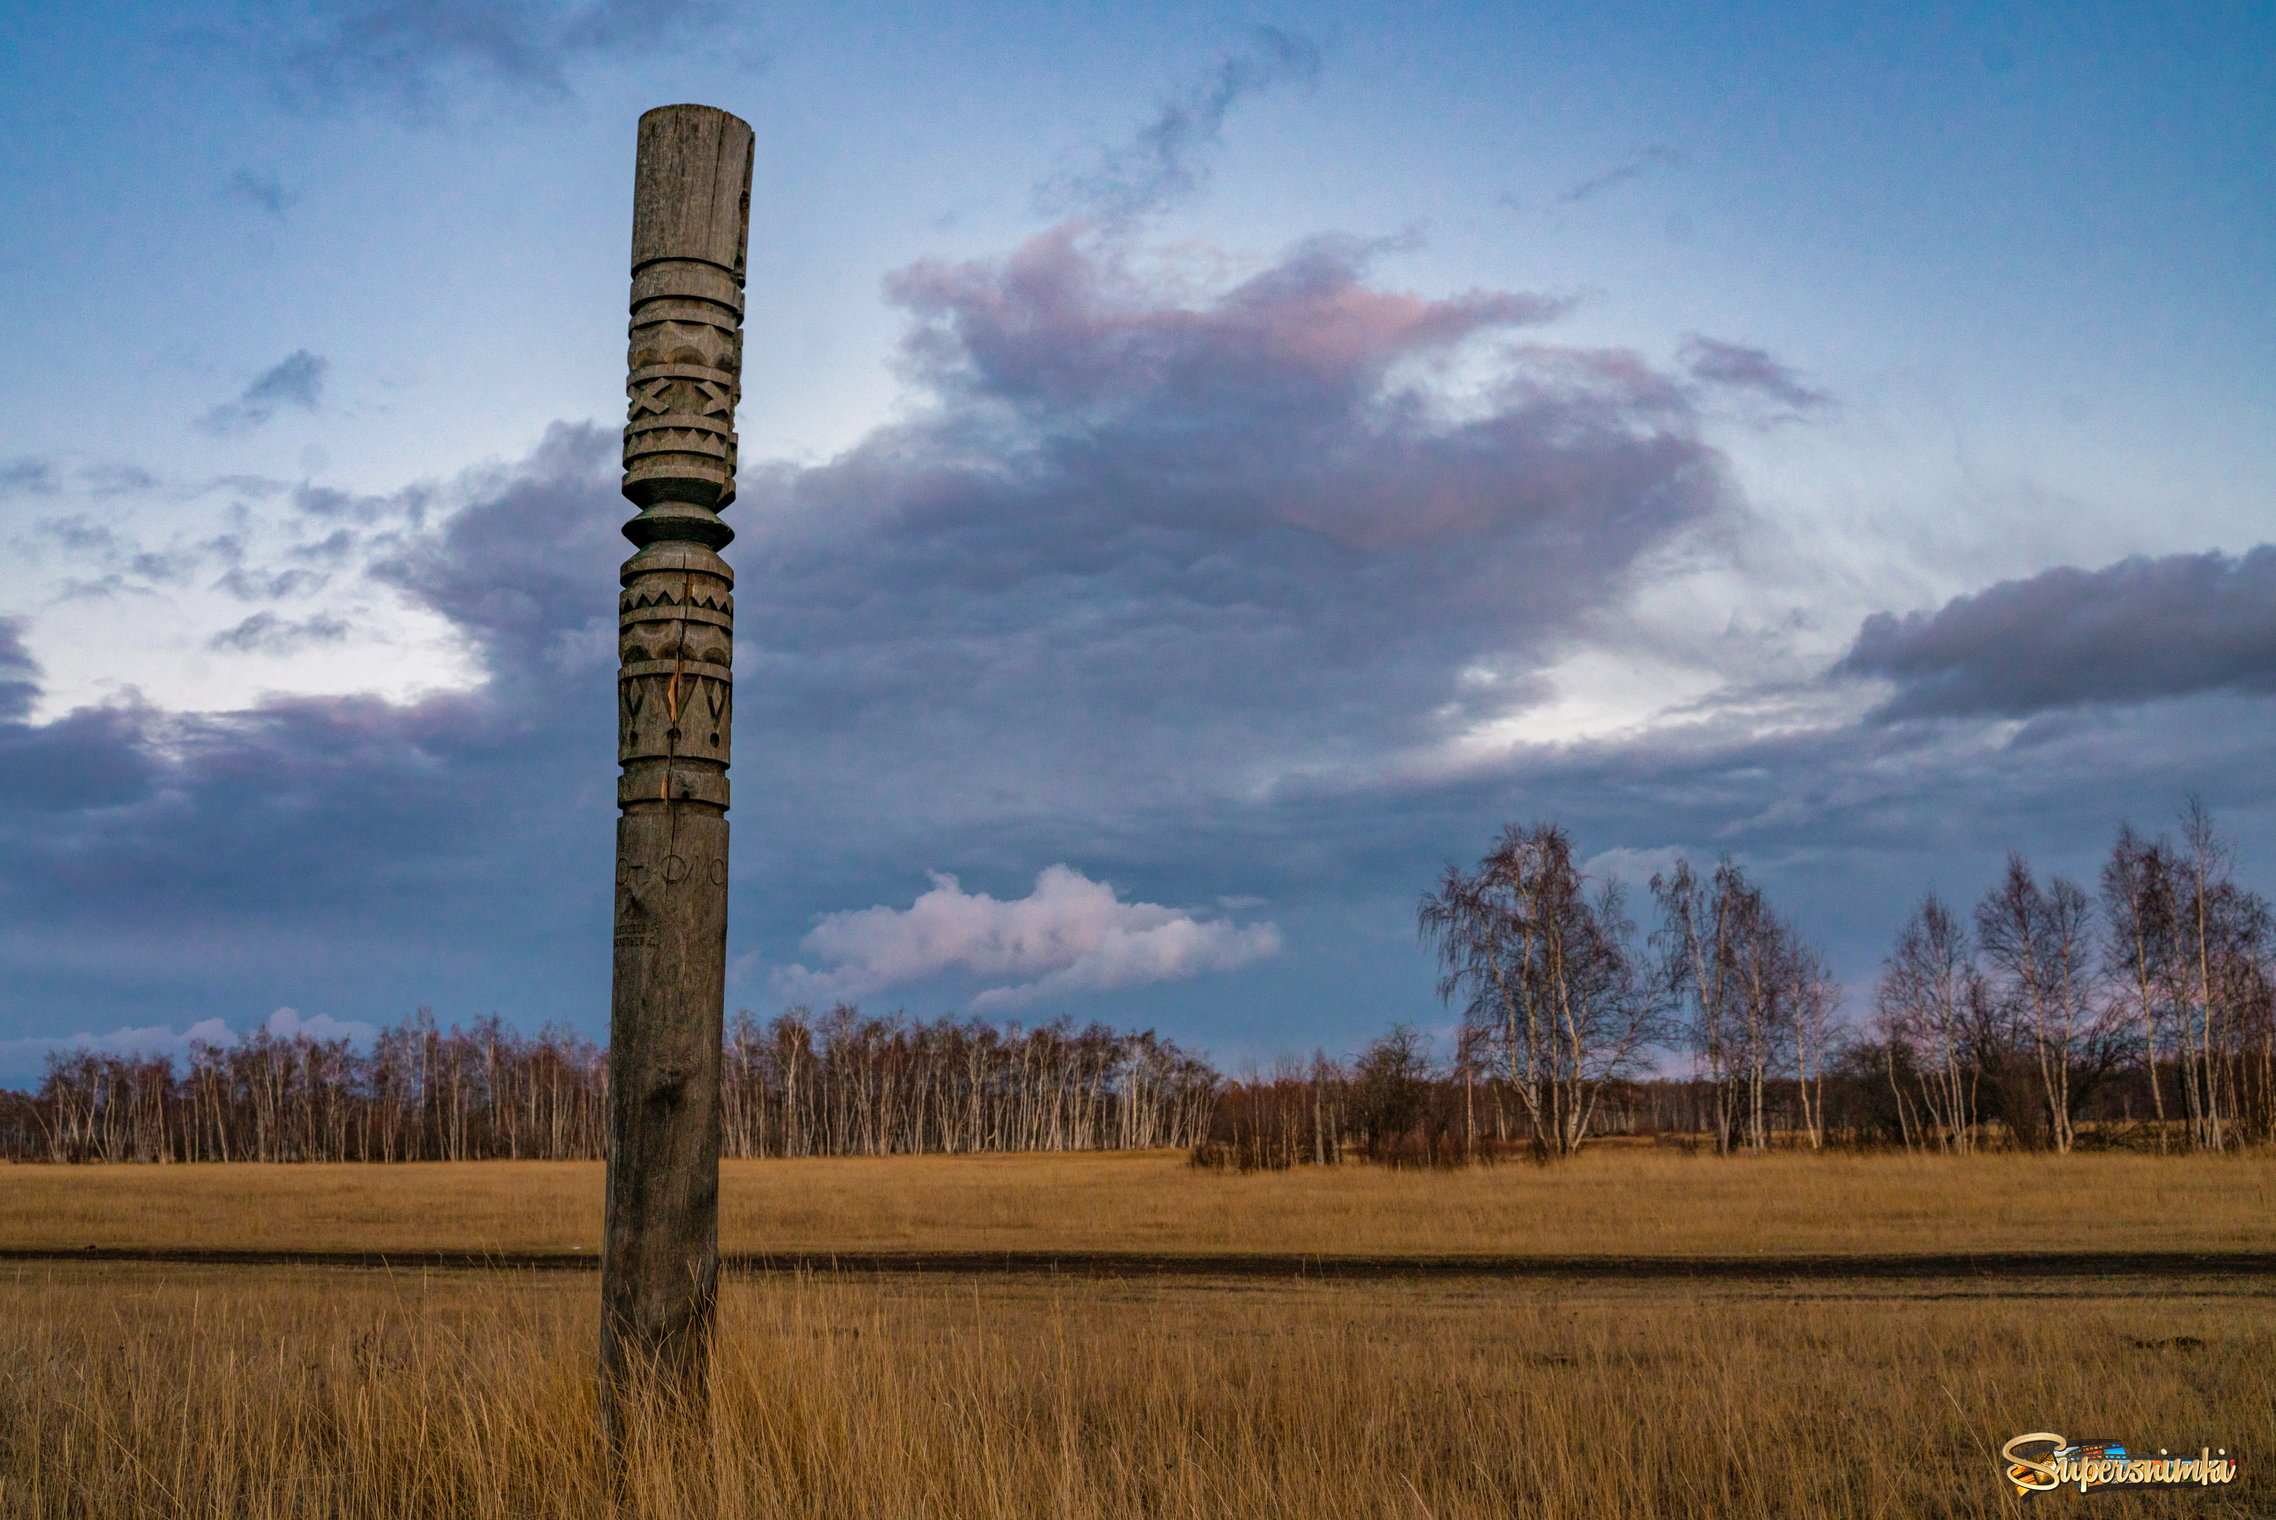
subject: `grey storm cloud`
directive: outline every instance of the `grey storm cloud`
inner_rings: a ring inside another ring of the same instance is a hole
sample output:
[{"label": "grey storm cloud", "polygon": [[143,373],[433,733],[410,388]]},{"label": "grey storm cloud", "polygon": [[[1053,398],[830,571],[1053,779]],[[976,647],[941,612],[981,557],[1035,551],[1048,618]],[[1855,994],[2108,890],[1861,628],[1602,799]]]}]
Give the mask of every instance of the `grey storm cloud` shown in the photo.
[{"label": "grey storm cloud", "polygon": [[[1648,551],[1735,508],[1719,457],[1699,438],[1681,388],[1631,355],[1514,342],[1561,308],[1537,296],[1481,291],[1438,300],[1376,288],[1366,277],[1370,246],[1322,239],[1205,302],[1176,300],[1101,245],[1061,228],[996,261],[916,264],[893,278],[889,293],[913,315],[905,362],[936,405],[819,468],[754,478],[745,498],[760,531],[740,562],[766,585],[759,638],[778,700],[800,703],[799,730],[847,754],[909,746],[1017,792],[1133,796],[1247,793],[1301,770],[1378,763],[1460,726],[1465,668],[1532,670],[1576,620],[1624,594],[1627,572]],[[1485,395],[1460,411],[1402,376],[1481,347],[1498,361]]]},{"label": "grey storm cloud", "polygon": [[313,412],[318,406],[329,367],[327,359],[303,349],[292,353],[251,380],[234,400],[216,405],[200,416],[197,426],[219,437],[247,432],[268,422],[281,407],[290,406]]},{"label": "grey storm cloud", "polygon": [[[1205,299],[1134,267],[1119,246],[1059,228],[996,260],[912,265],[889,283],[910,324],[903,363],[921,405],[826,465],[746,469],[739,542],[737,827],[741,932],[792,945],[811,914],[899,899],[894,871],[1032,872],[1054,862],[1137,860],[1134,894],[1195,865],[1167,842],[1194,829],[1263,834],[1275,801],[1383,775],[1465,723],[1463,670],[1483,662],[1522,676],[1547,661],[1580,621],[1622,600],[1643,557],[1740,509],[1678,381],[1631,354],[1519,341],[1562,308],[1541,297],[1492,290],[1435,298],[1384,288],[1369,276],[1370,244],[1319,239]],[[614,568],[624,555],[612,431],[561,426],[522,464],[407,493],[364,571],[450,621],[488,672],[479,686],[416,700],[298,696],[231,713],[170,714],[126,702],[0,726],[0,771],[38,781],[0,794],[0,954],[20,988],[86,989],[106,977],[196,980],[208,964],[322,967],[358,988],[535,975],[545,987],[603,985],[611,774]],[[1456,352],[1477,354],[1491,381],[1454,405],[1415,377]],[[70,973],[56,969],[56,929],[89,946],[134,924],[133,950]],[[1254,886],[1235,864],[1159,901],[1192,901]],[[256,646],[288,626],[256,613],[237,632]],[[1246,858],[1307,858],[1261,842]]]},{"label": "grey storm cloud", "polygon": [[2019,716],[2092,704],[2135,703],[2220,690],[2261,695],[2276,692],[2276,547],[2260,546],[2234,559],[2219,552],[2128,559],[2096,571],[2063,566],[1955,598],[1934,611],[1869,616],[1837,673],[1888,680],[1896,689],[1879,711],[1889,719],[1958,715]]},{"label": "grey storm cloud", "polygon": [[266,5],[255,11],[237,41],[266,67],[289,100],[324,107],[356,100],[376,100],[418,117],[433,114],[466,89],[505,87],[525,95],[565,95],[569,70],[579,63],[655,51],[703,31],[721,19],[726,7],[711,0],[594,0],[580,5],[547,0],[332,0],[312,6]]}]

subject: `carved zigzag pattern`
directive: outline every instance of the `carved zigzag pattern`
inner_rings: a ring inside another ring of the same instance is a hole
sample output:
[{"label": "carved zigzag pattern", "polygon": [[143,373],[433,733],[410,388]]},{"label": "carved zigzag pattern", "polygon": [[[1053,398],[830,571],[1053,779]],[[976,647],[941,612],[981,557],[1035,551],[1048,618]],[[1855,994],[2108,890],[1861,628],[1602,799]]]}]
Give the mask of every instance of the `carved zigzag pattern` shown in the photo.
[{"label": "carved zigzag pattern", "polygon": [[[620,595],[620,611],[634,611],[659,606],[682,606],[682,599],[668,591],[628,592]],[[722,594],[696,593],[687,598],[686,605],[724,613],[731,613],[733,609],[732,595]]]}]

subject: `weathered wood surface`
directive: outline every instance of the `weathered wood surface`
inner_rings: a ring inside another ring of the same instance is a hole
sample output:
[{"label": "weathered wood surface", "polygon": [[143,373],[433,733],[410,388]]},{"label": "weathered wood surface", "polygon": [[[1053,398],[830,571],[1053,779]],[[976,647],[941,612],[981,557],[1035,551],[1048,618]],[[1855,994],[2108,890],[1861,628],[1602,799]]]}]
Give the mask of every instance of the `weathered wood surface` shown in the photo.
[{"label": "weathered wood surface", "polygon": [[704,1384],[718,1273],[717,1216],[730,758],[733,573],[717,553],[734,535],[718,515],[734,498],[744,272],[753,135],[746,123],[713,108],[681,104],[648,112],[641,118],[635,194],[623,494],[642,510],[623,530],[638,549],[620,571],[619,792],[601,1352],[605,1414],[631,1396],[698,1397]]}]

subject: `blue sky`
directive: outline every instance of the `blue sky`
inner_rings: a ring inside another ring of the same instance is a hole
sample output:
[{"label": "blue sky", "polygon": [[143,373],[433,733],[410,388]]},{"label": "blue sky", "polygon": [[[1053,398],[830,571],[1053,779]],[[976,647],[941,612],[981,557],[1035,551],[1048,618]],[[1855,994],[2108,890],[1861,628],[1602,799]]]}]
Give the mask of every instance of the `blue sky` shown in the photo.
[{"label": "blue sky", "polygon": [[2259,547],[2276,476],[2276,12],[2266,5],[1994,7],[754,7],[344,2],[326,6],[12,8],[0,16],[0,240],[12,340],[1,352],[0,1080],[30,1075],[53,1039],[165,1042],[198,1022],[503,1015],[599,1029],[605,1017],[613,495],[633,122],[648,105],[694,99],[736,111],[758,132],[737,565],[743,577],[730,1003],[769,1011],[794,996],[1149,1023],[1236,1061],[1438,1018],[1411,906],[1440,863],[1474,856],[1502,819],[1561,816],[1600,865],[1639,880],[1675,852],[1746,860],[1864,993],[1896,917],[1925,886],[1972,898],[2008,848],[2086,874],[2122,816],[2155,825],[2202,791],[2268,884],[2276,574]]}]

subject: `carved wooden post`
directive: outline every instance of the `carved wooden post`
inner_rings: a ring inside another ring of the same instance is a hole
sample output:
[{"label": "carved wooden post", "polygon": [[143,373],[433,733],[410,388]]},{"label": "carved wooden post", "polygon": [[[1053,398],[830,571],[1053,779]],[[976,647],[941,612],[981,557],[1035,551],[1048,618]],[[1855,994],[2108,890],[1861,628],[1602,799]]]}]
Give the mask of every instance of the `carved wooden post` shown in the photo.
[{"label": "carved wooden post", "polygon": [[732,572],[716,551],[734,536],[716,514],[734,499],[743,281],[754,134],[742,120],[706,106],[678,105],[651,110],[640,119],[633,227],[628,393],[622,493],[642,510],[622,531],[639,549],[620,570],[619,796],[601,1351],[603,1418],[618,1433],[629,1402],[653,1395],[684,1405],[702,1400],[715,1298],[731,698]]}]

